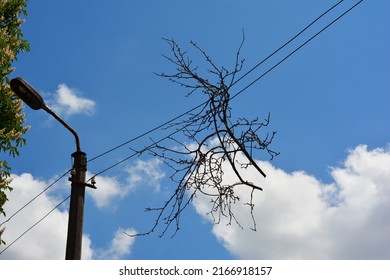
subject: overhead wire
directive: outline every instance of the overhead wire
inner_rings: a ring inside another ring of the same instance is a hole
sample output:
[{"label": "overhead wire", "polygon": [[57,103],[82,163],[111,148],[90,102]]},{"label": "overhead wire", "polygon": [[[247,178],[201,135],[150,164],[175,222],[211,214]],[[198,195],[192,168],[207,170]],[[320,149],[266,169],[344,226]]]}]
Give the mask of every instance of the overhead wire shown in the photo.
[{"label": "overhead wire", "polygon": [[[233,99],[242,93],[285,61],[319,35],[365,0],[360,0],[347,10],[315,34],[273,66],[231,97]],[[95,160],[116,150],[155,131],[163,127],[188,114],[206,104],[207,101],[199,105],[149,130],[106,151],[93,157],[89,162]],[[317,21],[336,7],[345,0],[341,0],[318,17],[296,35],[248,71],[231,85],[234,85],[252,72],[266,61],[293,41],[313,25]],[[0,252],[1,254],[21,238],[28,232],[48,216],[63,203],[71,197],[69,195],[55,207],[29,228],[16,239]],[[95,174],[94,176],[99,175],[115,167],[133,157],[145,151],[146,147],[142,151],[138,151]],[[68,171],[36,196],[24,206],[13,214],[11,217],[4,222],[0,224],[0,226],[7,222],[48,189],[56,183],[70,171]],[[160,142],[179,132],[181,130],[177,130],[172,133],[160,139],[154,143]]]}]

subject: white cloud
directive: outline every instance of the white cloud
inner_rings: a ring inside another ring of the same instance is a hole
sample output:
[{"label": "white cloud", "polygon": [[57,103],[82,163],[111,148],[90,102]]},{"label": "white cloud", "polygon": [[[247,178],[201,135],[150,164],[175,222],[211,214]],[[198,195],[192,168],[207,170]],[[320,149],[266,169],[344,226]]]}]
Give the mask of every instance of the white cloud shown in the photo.
[{"label": "white cloud", "polygon": [[[135,238],[131,238],[126,234],[134,235],[138,233],[133,228],[125,229],[119,228],[115,233],[113,238],[108,249],[104,250],[97,250],[95,258],[98,259],[102,259],[111,260],[120,259],[130,254],[131,254],[131,248],[135,241]],[[126,232],[127,234],[123,233]]]},{"label": "white cloud", "polygon": [[[50,211],[56,207],[61,200],[58,199],[48,191],[46,191],[8,222],[3,225],[7,228],[1,237],[8,243],[0,248],[0,253],[6,246],[12,245],[0,255],[0,259],[25,259],[29,260],[36,259],[46,260],[51,259],[56,259],[61,260],[65,258],[66,243],[68,222],[68,212],[60,207],[56,209],[41,222],[18,240],[18,241],[11,245],[11,243],[36,222],[45,216]],[[12,175],[13,179],[12,183],[13,191],[8,194],[9,202],[5,204],[5,210],[8,216],[12,215],[46,187],[48,183],[33,178],[31,174],[26,173],[21,175]],[[123,234],[124,231],[132,233],[136,233],[134,229],[118,230],[109,247],[105,250],[94,247],[88,234],[83,234],[82,259],[104,258],[107,259],[111,258],[116,259],[129,254],[135,239]],[[65,201],[66,207],[70,201]]]},{"label": "white cloud", "polygon": [[82,97],[79,91],[73,88],[69,88],[66,84],[59,84],[56,92],[53,98],[48,102],[49,106],[53,109],[53,111],[60,115],[64,115],[66,117],[76,114],[83,114],[92,115],[95,111],[96,103],[92,100]]},{"label": "white cloud", "polygon": [[[263,182],[264,191],[255,193],[255,216],[257,223],[257,232],[249,230],[252,223],[248,206],[244,205],[249,199],[249,193],[247,188],[237,188],[237,193],[247,198],[234,206],[238,219],[246,229],[243,230],[237,226],[226,226],[227,221],[213,226],[213,232],[221,241],[228,250],[242,259],[390,259],[390,225],[387,221],[390,214],[390,152],[383,149],[367,150],[367,146],[361,145],[350,151],[348,156],[343,166],[331,169],[331,175],[334,180],[332,184],[324,184],[312,176],[303,172],[286,173],[266,162],[260,162],[259,166],[263,167],[268,176]],[[198,213],[210,219],[205,213],[208,208],[209,199],[199,197],[194,203]],[[248,171],[248,175],[253,177],[253,171]]]},{"label": "white cloud", "polygon": [[[11,244],[15,239],[23,234],[26,230],[50,211],[55,208],[60,201],[54,197],[44,193],[7,223],[4,225],[6,229],[3,235],[4,239],[10,247],[6,251],[0,255],[0,259],[64,259],[65,255],[68,215],[68,211],[57,208],[53,212],[16,242],[12,246]],[[8,194],[9,201],[5,206],[6,214],[11,215],[14,213],[44,189],[47,185],[45,182],[34,179],[31,174],[25,173],[19,176],[14,174],[12,183],[13,191]],[[90,244],[88,237],[84,236],[84,244]],[[89,248],[84,245],[84,252],[88,254]]]}]

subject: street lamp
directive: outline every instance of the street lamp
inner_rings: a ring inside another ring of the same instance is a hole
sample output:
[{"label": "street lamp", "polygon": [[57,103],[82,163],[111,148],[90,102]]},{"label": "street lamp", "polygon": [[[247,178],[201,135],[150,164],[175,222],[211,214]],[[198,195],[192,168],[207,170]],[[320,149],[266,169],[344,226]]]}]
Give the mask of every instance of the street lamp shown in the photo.
[{"label": "street lamp", "polygon": [[11,80],[10,84],[12,91],[30,107],[35,110],[42,109],[51,115],[70,131],[74,135],[76,143],[76,151],[71,155],[74,159],[73,167],[70,178],[71,184],[71,192],[69,214],[67,239],[65,260],[77,260],[81,259],[82,236],[83,230],[84,207],[85,191],[85,186],[96,188],[94,185],[86,183],[85,180],[87,168],[87,163],[86,154],[81,151],[79,138],[75,130],[72,128],[49,108],[46,105],[40,94],[22,78],[18,77]]}]

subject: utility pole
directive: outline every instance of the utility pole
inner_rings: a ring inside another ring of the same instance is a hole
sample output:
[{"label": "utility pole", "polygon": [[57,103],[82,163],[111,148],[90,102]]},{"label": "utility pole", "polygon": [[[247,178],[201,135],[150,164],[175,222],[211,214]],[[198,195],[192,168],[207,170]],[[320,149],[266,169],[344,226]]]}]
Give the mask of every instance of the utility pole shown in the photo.
[{"label": "utility pole", "polygon": [[85,188],[86,185],[85,180],[86,176],[87,166],[86,154],[81,151],[77,151],[71,155],[74,159],[73,168],[71,172],[71,178],[69,179],[71,182],[71,193],[69,214],[68,227],[66,250],[65,260],[80,260],[81,258],[82,237],[83,231],[84,210]]}]

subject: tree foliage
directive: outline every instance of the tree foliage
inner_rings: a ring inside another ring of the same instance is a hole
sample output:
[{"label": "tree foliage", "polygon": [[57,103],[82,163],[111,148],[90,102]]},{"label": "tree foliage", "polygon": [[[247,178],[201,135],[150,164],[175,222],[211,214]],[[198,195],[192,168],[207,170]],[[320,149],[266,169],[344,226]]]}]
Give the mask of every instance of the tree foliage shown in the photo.
[{"label": "tree foliage", "polygon": [[[24,125],[25,120],[23,112],[23,107],[21,101],[14,96],[9,85],[10,80],[8,76],[15,70],[11,66],[16,59],[18,54],[29,50],[29,45],[27,41],[22,39],[23,35],[20,25],[25,21],[19,18],[22,15],[26,15],[26,10],[27,0],[0,0],[0,154],[15,157],[19,155],[19,148],[24,145],[26,141],[23,136],[29,128]],[[3,207],[7,200],[6,192],[11,191],[10,183],[11,181],[10,175],[11,168],[6,160],[0,159],[0,214],[5,214]],[[5,229],[0,229],[0,244],[4,242],[1,239],[1,234]]]},{"label": "tree foliage", "polygon": [[[167,128],[174,130],[169,136],[159,141],[155,141],[139,153],[146,152],[160,159],[173,170],[171,178],[177,186],[171,197],[165,203],[162,207],[154,208],[148,208],[147,211],[157,211],[157,218],[154,225],[147,234],[153,232],[159,223],[163,222],[166,226],[162,234],[173,224],[177,225],[175,234],[179,228],[180,217],[183,211],[193,200],[198,195],[204,195],[210,198],[210,208],[209,213],[214,218],[214,222],[219,223],[223,216],[241,226],[235,215],[232,206],[241,199],[237,194],[236,189],[246,187],[252,192],[251,199],[245,203],[249,206],[255,230],[256,226],[253,214],[253,192],[263,190],[259,182],[252,182],[245,177],[242,171],[252,167],[260,174],[265,177],[265,173],[253,158],[256,152],[262,151],[267,153],[271,159],[279,153],[269,149],[276,132],[262,132],[269,123],[270,119],[269,113],[264,120],[242,118],[233,118],[232,114],[230,90],[234,84],[238,73],[242,70],[244,61],[240,57],[240,53],[245,37],[244,37],[236,54],[235,63],[232,70],[217,66],[202,48],[192,41],[191,45],[206,62],[208,68],[203,72],[208,78],[201,75],[201,71],[173,39],[166,39],[172,55],[164,57],[175,66],[175,72],[171,74],[162,73],[156,74],[182,87],[188,91],[187,96],[200,93],[204,94],[206,101],[196,110],[187,115],[185,119],[170,124]],[[225,179],[229,175],[230,180]]]}]

